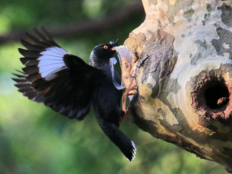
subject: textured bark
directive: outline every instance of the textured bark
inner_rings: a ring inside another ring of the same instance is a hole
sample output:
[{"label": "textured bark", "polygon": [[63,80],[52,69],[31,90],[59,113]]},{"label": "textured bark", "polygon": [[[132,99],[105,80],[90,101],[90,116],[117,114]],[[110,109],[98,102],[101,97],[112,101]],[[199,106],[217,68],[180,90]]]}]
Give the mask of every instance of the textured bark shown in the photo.
[{"label": "textured bark", "polygon": [[[232,0],[148,0],[149,7],[145,21],[137,28],[130,33],[129,38],[125,41],[124,45],[128,45],[132,51],[136,49],[138,56],[138,60],[133,61],[132,65],[131,76],[135,76],[135,83],[138,87],[138,95],[134,97],[131,103],[131,112],[135,122],[141,129],[148,132],[155,137],[159,138],[172,143],[190,152],[194,153],[201,158],[214,161],[225,166],[227,172],[232,172],[232,61]],[[127,77],[124,84],[129,84]]]}]

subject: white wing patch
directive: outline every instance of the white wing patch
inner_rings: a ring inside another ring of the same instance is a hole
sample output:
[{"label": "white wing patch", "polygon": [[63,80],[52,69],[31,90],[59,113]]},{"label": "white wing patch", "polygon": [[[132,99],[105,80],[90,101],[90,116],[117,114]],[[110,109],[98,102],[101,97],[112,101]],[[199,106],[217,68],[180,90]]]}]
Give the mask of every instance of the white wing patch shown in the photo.
[{"label": "white wing patch", "polygon": [[[62,48],[58,47],[52,47],[48,48],[44,51],[39,54],[43,55],[38,58],[39,62],[38,67],[39,67],[39,71],[42,77],[46,79],[51,79],[46,77],[52,74],[64,68],[60,68],[65,66],[63,59],[63,58],[65,54],[69,54],[67,51]],[[55,77],[54,75],[53,77]]]}]

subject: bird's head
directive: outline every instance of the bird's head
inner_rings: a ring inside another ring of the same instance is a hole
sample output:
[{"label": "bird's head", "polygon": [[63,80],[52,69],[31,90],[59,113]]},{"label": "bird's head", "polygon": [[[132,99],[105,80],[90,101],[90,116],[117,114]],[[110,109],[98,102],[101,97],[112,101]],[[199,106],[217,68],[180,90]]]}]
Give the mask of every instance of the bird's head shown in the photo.
[{"label": "bird's head", "polygon": [[115,51],[114,47],[118,46],[118,39],[115,41],[111,41],[108,43],[100,44],[94,47],[94,48],[91,54],[91,59],[95,59],[97,61],[109,61],[109,57],[110,59],[116,51]]}]

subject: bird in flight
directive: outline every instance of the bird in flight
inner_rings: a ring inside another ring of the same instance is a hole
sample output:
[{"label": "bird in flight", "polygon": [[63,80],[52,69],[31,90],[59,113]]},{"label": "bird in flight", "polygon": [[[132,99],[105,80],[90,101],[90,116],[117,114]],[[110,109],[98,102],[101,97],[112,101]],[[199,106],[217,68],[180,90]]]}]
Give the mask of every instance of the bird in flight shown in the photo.
[{"label": "bird in flight", "polygon": [[[12,79],[17,82],[15,85],[21,93],[29,99],[38,102],[42,102],[53,110],[71,119],[75,118],[80,121],[89,113],[92,104],[98,122],[102,130],[109,138],[121,151],[130,162],[135,158],[136,148],[134,142],[129,139],[119,128],[124,112],[120,107],[122,94],[122,91],[116,89],[112,81],[112,74],[110,69],[109,60],[115,52],[114,47],[118,45],[117,41],[101,44],[94,47],[90,55],[90,64],[86,64],[80,57],[71,54],[57,44],[43,27],[41,27],[41,31],[34,29],[34,35],[26,33],[26,40],[22,39],[21,42],[27,49],[18,48],[23,58],[19,58],[25,67],[17,74],[13,74],[17,77]],[[121,79],[115,70],[114,72],[114,77],[120,85]]]}]

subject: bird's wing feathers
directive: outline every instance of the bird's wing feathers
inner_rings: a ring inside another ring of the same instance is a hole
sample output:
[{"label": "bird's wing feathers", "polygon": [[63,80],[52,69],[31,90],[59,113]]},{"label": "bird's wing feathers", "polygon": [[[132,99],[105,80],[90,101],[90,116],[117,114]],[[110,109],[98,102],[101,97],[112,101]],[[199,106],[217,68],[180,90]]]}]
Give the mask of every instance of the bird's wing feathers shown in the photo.
[{"label": "bird's wing feathers", "polygon": [[21,40],[22,43],[28,50],[20,49],[18,50],[24,57],[20,59],[25,66],[22,70],[21,74],[16,74],[17,78],[13,79],[18,83],[15,86],[19,88],[19,92],[21,92],[30,99],[39,102],[44,102],[46,106],[47,106],[67,117],[72,118],[76,118],[81,121],[89,111],[91,104],[91,92],[96,82],[101,79],[104,74],[101,70],[93,67],[87,64],[80,58],[70,54],[56,43],[53,40],[43,27],[41,33],[34,28],[34,32],[36,36],[26,33],[29,42],[25,40]]},{"label": "bird's wing feathers", "polygon": [[24,96],[28,97],[28,99],[38,102],[40,102],[44,101],[44,97],[39,95],[38,94],[31,86],[31,83],[25,78],[28,76],[24,74],[26,73],[16,70],[21,74],[13,74],[18,78],[12,78],[13,80],[17,82],[18,83],[14,85],[18,88],[18,91],[22,93],[23,93]]}]

